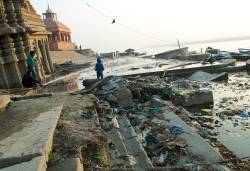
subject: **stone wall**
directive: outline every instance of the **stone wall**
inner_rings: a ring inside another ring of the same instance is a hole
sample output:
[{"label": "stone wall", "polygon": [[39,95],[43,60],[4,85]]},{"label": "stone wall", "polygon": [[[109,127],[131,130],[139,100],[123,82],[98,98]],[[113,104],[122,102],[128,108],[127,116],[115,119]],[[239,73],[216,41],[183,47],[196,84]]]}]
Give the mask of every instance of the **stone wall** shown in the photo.
[{"label": "stone wall", "polygon": [[50,74],[54,70],[50,56],[48,41],[47,35],[50,34],[46,30],[42,20],[39,15],[37,15],[34,9],[28,0],[0,0],[0,89],[18,88],[22,87],[21,81],[23,76],[26,72],[26,57],[31,50],[35,50],[37,54],[36,60],[37,64],[36,71],[39,81],[45,81],[45,74]]}]

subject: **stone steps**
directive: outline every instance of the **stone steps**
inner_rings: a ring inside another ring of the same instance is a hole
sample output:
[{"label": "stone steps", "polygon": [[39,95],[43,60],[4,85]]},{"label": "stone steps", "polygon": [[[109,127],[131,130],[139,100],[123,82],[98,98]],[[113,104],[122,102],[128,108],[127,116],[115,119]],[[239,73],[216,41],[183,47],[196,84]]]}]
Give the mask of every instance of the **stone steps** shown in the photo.
[{"label": "stone steps", "polygon": [[46,163],[48,160],[48,156],[52,148],[54,132],[63,107],[62,105],[58,105],[58,106],[48,110],[48,111],[41,113],[35,118],[29,122],[24,124],[26,125],[23,128],[18,130],[0,141],[0,170],[9,171],[21,170],[30,171],[46,171],[47,168]]},{"label": "stone steps", "polygon": [[47,166],[45,156],[40,156],[38,157],[33,158],[29,161],[25,162],[11,166],[1,169],[0,170],[3,171],[46,171]]},{"label": "stone steps", "polygon": [[114,152],[113,153],[111,149],[109,153],[110,154],[111,162],[111,166],[114,170],[115,169],[120,165],[122,165],[132,168],[130,169],[135,169],[131,165],[127,159],[127,156],[129,156],[129,153],[125,145],[121,134],[119,130],[115,128],[114,128],[107,132],[108,139],[110,139],[115,146],[116,147],[116,151]]},{"label": "stone steps", "polygon": [[0,111],[3,111],[7,106],[10,102],[10,96],[8,95],[0,95]]},{"label": "stone steps", "polygon": [[138,138],[136,133],[128,118],[123,116],[117,116],[117,120],[119,124],[120,128],[113,128],[107,132],[108,139],[111,140],[112,144],[115,146],[115,150],[110,148],[109,153],[111,161],[111,168],[115,170],[120,170],[124,169],[133,170],[143,171],[146,170],[153,169],[153,166],[151,161],[148,157],[141,143]]},{"label": "stone steps", "polygon": [[224,161],[223,157],[216,151],[201,137],[189,126],[178,116],[170,109],[166,107],[161,110],[165,111],[163,114],[164,116],[169,122],[155,118],[153,121],[156,123],[159,123],[169,125],[177,125],[182,127],[185,133],[179,135],[179,137],[185,140],[188,146],[187,149],[189,155],[194,156],[198,156],[202,163],[207,163],[211,164],[209,166],[214,169],[218,171],[229,171],[230,169],[219,163],[223,161]]},{"label": "stone steps", "polygon": [[120,133],[124,143],[129,155],[134,157],[136,163],[134,165],[135,170],[139,170],[143,171],[146,170],[153,169],[153,165],[151,161],[148,157],[141,143],[138,138],[136,133],[128,118],[124,116],[119,116],[117,119],[120,126]]}]

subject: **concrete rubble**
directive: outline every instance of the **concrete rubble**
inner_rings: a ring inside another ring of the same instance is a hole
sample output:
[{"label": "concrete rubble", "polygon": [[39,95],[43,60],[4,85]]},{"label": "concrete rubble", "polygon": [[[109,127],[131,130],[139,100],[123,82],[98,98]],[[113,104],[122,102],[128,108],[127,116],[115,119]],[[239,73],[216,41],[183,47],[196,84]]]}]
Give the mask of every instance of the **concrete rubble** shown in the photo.
[{"label": "concrete rubble", "polygon": [[[248,147],[249,108],[246,94],[249,90],[248,78],[244,82],[241,78],[247,78],[246,72],[240,75],[228,73],[213,74],[197,71],[190,78],[190,74],[183,76],[171,73],[163,77],[158,75],[136,76],[109,76],[102,80],[89,79],[83,80],[84,89],[76,91],[77,87],[71,86],[77,84],[78,73],[52,81],[42,89],[33,94],[19,95],[11,95],[12,101],[5,110],[0,113],[0,170],[9,171],[21,169],[31,171],[45,171],[70,170],[74,171],[91,170],[157,170],[210,171],[249,170],[248,151],[242,152],[239,144],[236,149],[235,144],[239,143],[239,137],[243,137],[245,141],[244,146]],[[224,96],[230,91],[239,96]],[[221,79],[225,82],[216,82]]]}]

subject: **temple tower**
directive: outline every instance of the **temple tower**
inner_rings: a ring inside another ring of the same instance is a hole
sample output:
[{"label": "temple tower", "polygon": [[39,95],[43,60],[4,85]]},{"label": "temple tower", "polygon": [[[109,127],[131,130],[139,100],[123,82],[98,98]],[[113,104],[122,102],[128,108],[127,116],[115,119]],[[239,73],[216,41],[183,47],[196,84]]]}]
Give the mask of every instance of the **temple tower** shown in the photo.
[{"label": "temple tower", "polygon": [[57,17],[57,14],[52,11],[48,5],[48,10],[47,8],[46,13],[43,13],[43,19],[45,24],[48,31],[52,32],[52,34],[48,36],[49,41],[49,45],[51,50],[55,51],[60,50],[72,50],[74,49],[74,45],[71,40],[71,30],[66,26],[59,21]]}]

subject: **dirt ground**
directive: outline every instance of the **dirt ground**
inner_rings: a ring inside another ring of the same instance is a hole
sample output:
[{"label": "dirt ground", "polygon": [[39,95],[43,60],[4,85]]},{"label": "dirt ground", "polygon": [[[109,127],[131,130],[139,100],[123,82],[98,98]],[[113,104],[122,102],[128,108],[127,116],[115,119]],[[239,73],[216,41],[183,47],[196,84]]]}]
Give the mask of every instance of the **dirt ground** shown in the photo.
[{"label": "dirt ground", "polygon": [[105,167],[109,164],[108,159],[106,152],[106,148],[107,140],[105,134],[100,125],[97,113],[98,105],[98,100],[95,96],[91,95],[65,95],[60,97],[60,101],[64,101],[64,107],[54,135],[54,141],[53,150],[50,156],[49,167],[57,164],[62,162],[68,158],[80,158],[84,165],[85,169],[92,168],[99,166]]},{"label": "dirt ground", "polygon": [[73,72],[77,72],[79,71],[87,68],[94,64],[94,63],[96,59],[93,57],[88,57],[74,51],[51,51],[51,54],[54,65],[55,63],[55,71],[52,76],[53,79],[57,78],[61,76],[64,76]]},{"label": "dirt ground", "polygon": [[61,64],[67,62],[67,61],[71,61],[75,64],[82,64],[90,62],[94,60],[95,62],[95,58],[93,57],[91,57],[85,56],[81,54],[74,51],[51,51],[51,55],[52,57],[53,63],[57,64]]}]

